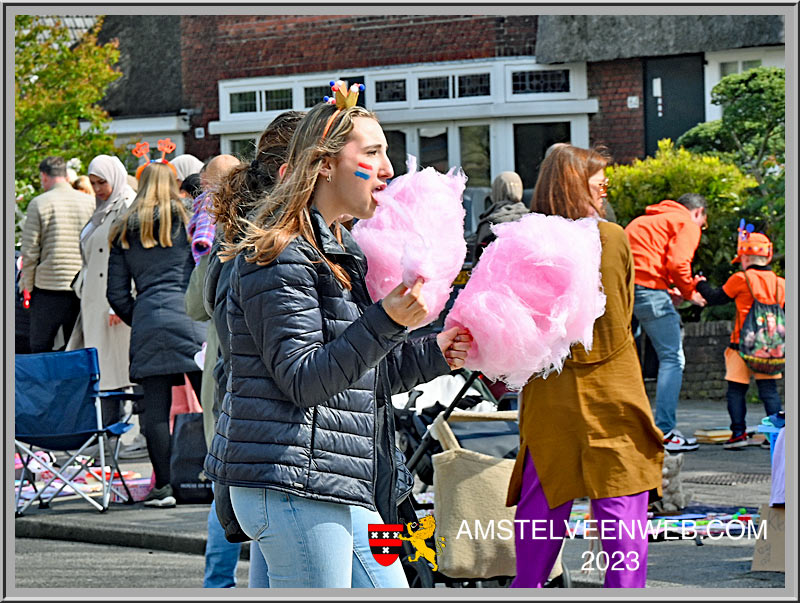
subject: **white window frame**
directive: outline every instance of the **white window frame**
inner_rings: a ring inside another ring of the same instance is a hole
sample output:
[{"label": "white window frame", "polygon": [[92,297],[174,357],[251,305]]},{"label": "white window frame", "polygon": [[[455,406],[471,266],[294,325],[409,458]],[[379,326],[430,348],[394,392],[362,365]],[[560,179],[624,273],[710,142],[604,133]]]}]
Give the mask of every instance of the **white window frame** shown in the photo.
[{"label": "white window frame", "polygon": [[[542,65],[534,62],[528,63],[521,63],[505,66],[504,80],[505,84],[505,102],[523,102],[556,100],[579,99],[588,98],[588,88],[586,76],[586,63],[573,63],[553,65]],[[522,71],[561,71],[568,70],[570,88],[569,92],[534,93],[514,94],[512,73]]]},{"label": "white window frame", "polygon": [[735,61],[739,63],[739,72],[741,72],[741,62],[760,59],[762,66],[785,68],[785,46],[775,46],[746,48],[712,52],[705,53],[704,79],[705,95],[705,121],[712,121],[722,118],[722,108],[711,103],[711,92],[714,86],[722,79],[721,72],[721,64]]},{"label": "white window frame", "polygon": [[[326,85],[329,81],[341,79],[352,82],[352,77],[358,75],[364,78],[367,108],[377,113],[384,129],[405,132],[407,152],[419,158],[419,128],[447,126],[448,130],[448,163],[452,166],[462,163],[457,127],[488,124],[490,133],[491,178],[514,167],[512,123],[570,122],[571,143],[585,148],[589,147],[589,114],[599,111],[598,99],[588,97],[585,62],[540,66],[533,57],[503,57],[486,59],[380,67],[356,68],[336,73],[320,72],[285,76],[219,81],[220,120],[208,124],[209,135],[221,135],[221,153],[230,153],[232,140],[258,137],[263,130],[281,111],[237,114],[230,114],[228,105],[229,93],[242,91],[293,88],[294,110],[305,110],[304,87]],[[486,96],[425,100],[418,99],[417,78],[422,77],[469,75],[489,72],[491,94]],[[569,70],[570,92],[548,93],[512,94],[511,74],[517,70]],[[406,101],[376,102],[375,85],[377,81],[405,79],[407,96]],[[482,208],[479,199],[473,207],[473,227]]]}]

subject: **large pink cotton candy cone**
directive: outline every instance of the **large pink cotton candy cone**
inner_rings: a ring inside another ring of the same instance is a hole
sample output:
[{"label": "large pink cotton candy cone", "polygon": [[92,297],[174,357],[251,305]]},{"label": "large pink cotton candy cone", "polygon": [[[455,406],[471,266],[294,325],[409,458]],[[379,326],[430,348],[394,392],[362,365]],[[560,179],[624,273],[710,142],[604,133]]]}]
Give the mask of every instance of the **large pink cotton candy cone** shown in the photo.
[{"label": "large pink cotton candy cone", "polygon": [[401,282],[410,288],[419,277],[423,278],[422,294],[429,308],[428,314],[420,326],[431,323],[440,314],[449,298],[453,281],[462,267],[467,251],[463,234],[465,211],[462,204],[462,196],[467,179],[462,170],[453,168],[446,174],[439,173],[432,166],[416,172],[416,158],[409,156],[407,173],[392,180],[387,188],[375,196],[379,203],[373,218],[358,221],[351,232],[369,262],[366,283],[371,297],[376,301],[384,297]]},{"label": "large pink cotton candy cone", "polygon": [[482,371],[489,378],[502,380],[512,389],[519,389],[535,374],[546,376],[554,370],[560,371],[572,345],[579,342],[591,350],[594,321],[605,312],[605,296],[602,291],[600,269],[601,244],[596,219],[588,218],[575,221],[532,213],[515,222],[498,224],[491,229],[498,237],[484,251],[467,284],[457,298],[445,321],[445,329],[458,324],[470,330],[474,341],[465,363],[466,368]]}]

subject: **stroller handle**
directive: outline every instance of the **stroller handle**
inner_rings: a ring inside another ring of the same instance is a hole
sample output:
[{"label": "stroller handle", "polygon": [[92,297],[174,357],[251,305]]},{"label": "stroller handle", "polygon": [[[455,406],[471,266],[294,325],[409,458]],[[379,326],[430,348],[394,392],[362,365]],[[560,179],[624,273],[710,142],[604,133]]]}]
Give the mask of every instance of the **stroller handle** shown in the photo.
[{"label": "stroller handle", "polygon": [[[424,435],[417,449],[406,464],[409,471],[413,472],[416,466],[432,444],[433,438],[430,427]],[[478,377],[480,373],[474,370],[467,378],[464,384],[451,403],[448,407],[442,414],[443,420],[447,420],[450,415],[452,414],[458,403],[464,396],[474,382]]]}]

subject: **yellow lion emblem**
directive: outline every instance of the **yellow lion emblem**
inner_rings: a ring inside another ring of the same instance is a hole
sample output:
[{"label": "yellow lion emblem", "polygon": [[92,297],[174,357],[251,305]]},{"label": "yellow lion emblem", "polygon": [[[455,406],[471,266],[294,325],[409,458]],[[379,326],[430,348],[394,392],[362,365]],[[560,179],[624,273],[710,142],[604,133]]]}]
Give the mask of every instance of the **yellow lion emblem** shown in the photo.
[{"label": "yellow lion emblem", "polygon": [[[419,519],[420,528],[415,531],[413,528],[414,523],[410,523],[406,524],[407,529],[410,536],[406,537],[400,534],[399,539],[410,542],[416,552],[414,557],[409,556],[408,560],[412,562],[417,562],[421,556],[431,563],[433,571],[437,571],[438,567],[436,560],[436,552],[427,545],[426,540],[434,535],[436,523],[435,518],[431,515],[426,515]],[[444,547],[445,538],[441,536],[436,545],[440,552]]]}]

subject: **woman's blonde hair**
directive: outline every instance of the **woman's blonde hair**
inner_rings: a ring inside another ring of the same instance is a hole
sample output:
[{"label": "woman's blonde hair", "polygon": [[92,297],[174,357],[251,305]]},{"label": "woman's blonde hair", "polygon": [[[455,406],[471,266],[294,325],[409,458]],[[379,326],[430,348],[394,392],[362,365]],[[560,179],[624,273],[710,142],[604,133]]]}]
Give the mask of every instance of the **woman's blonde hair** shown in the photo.
[{"label": "woman's blonde hair", "polygon": [[[230,245],[220,257],[229,259],[239,253],[243,253],[247,261],[264,265],[274,260],[295,237],[301,236],[316,248],[339,282],[347,289],[351,289],[350,278],[342,267],[328,259],[317,246],[310,215],[310,205],[324,159],[336,156],[346,144],[354,126],[354,118],[365,117],[378,121],[375,114],[361,107],[356,106],[343,110],[334,120],[324,140],[322,134],[330,117],[337,107],[322,103],[312,108],[299,124],[291,140],[287,155],[287,170],[283,179],[266,195],[254,221],[248,222],[242,239],[236,245]],[[338,223],[334,225],[334,233],[341,243],[341,227]]]},{"label": "woman's blonde hair", "polygon": [[[157,246],[172,247],[172,220],[173,206],[177,211],[185,228],[188,221],[188,214],[180,199],[177,183],[173,171],[165,164],[152,162],[142,171],[137,194],[128,210],[111,226],[108,243],[112,244],[119,237],[122,248],[128,249],[127,231],[134,219],[138,224],[140,242],[145,249]],[[159,222],[157,241],[154,234],[154,223],[157,218]]]},{"label": "woman's blonde hair", "polygon": [[[594,206],[592,194],[589,187],[589,178],[599,171],[605,169],[611,159],[602,148],[589,150],[558,142],[549,149],[541,165],[531,200],[531,208],[533,212],[549,215],[559,215],[566,218],[575,219],[586,217]],[[603,218],[606,210],[602,207],[597,211]]]}]

